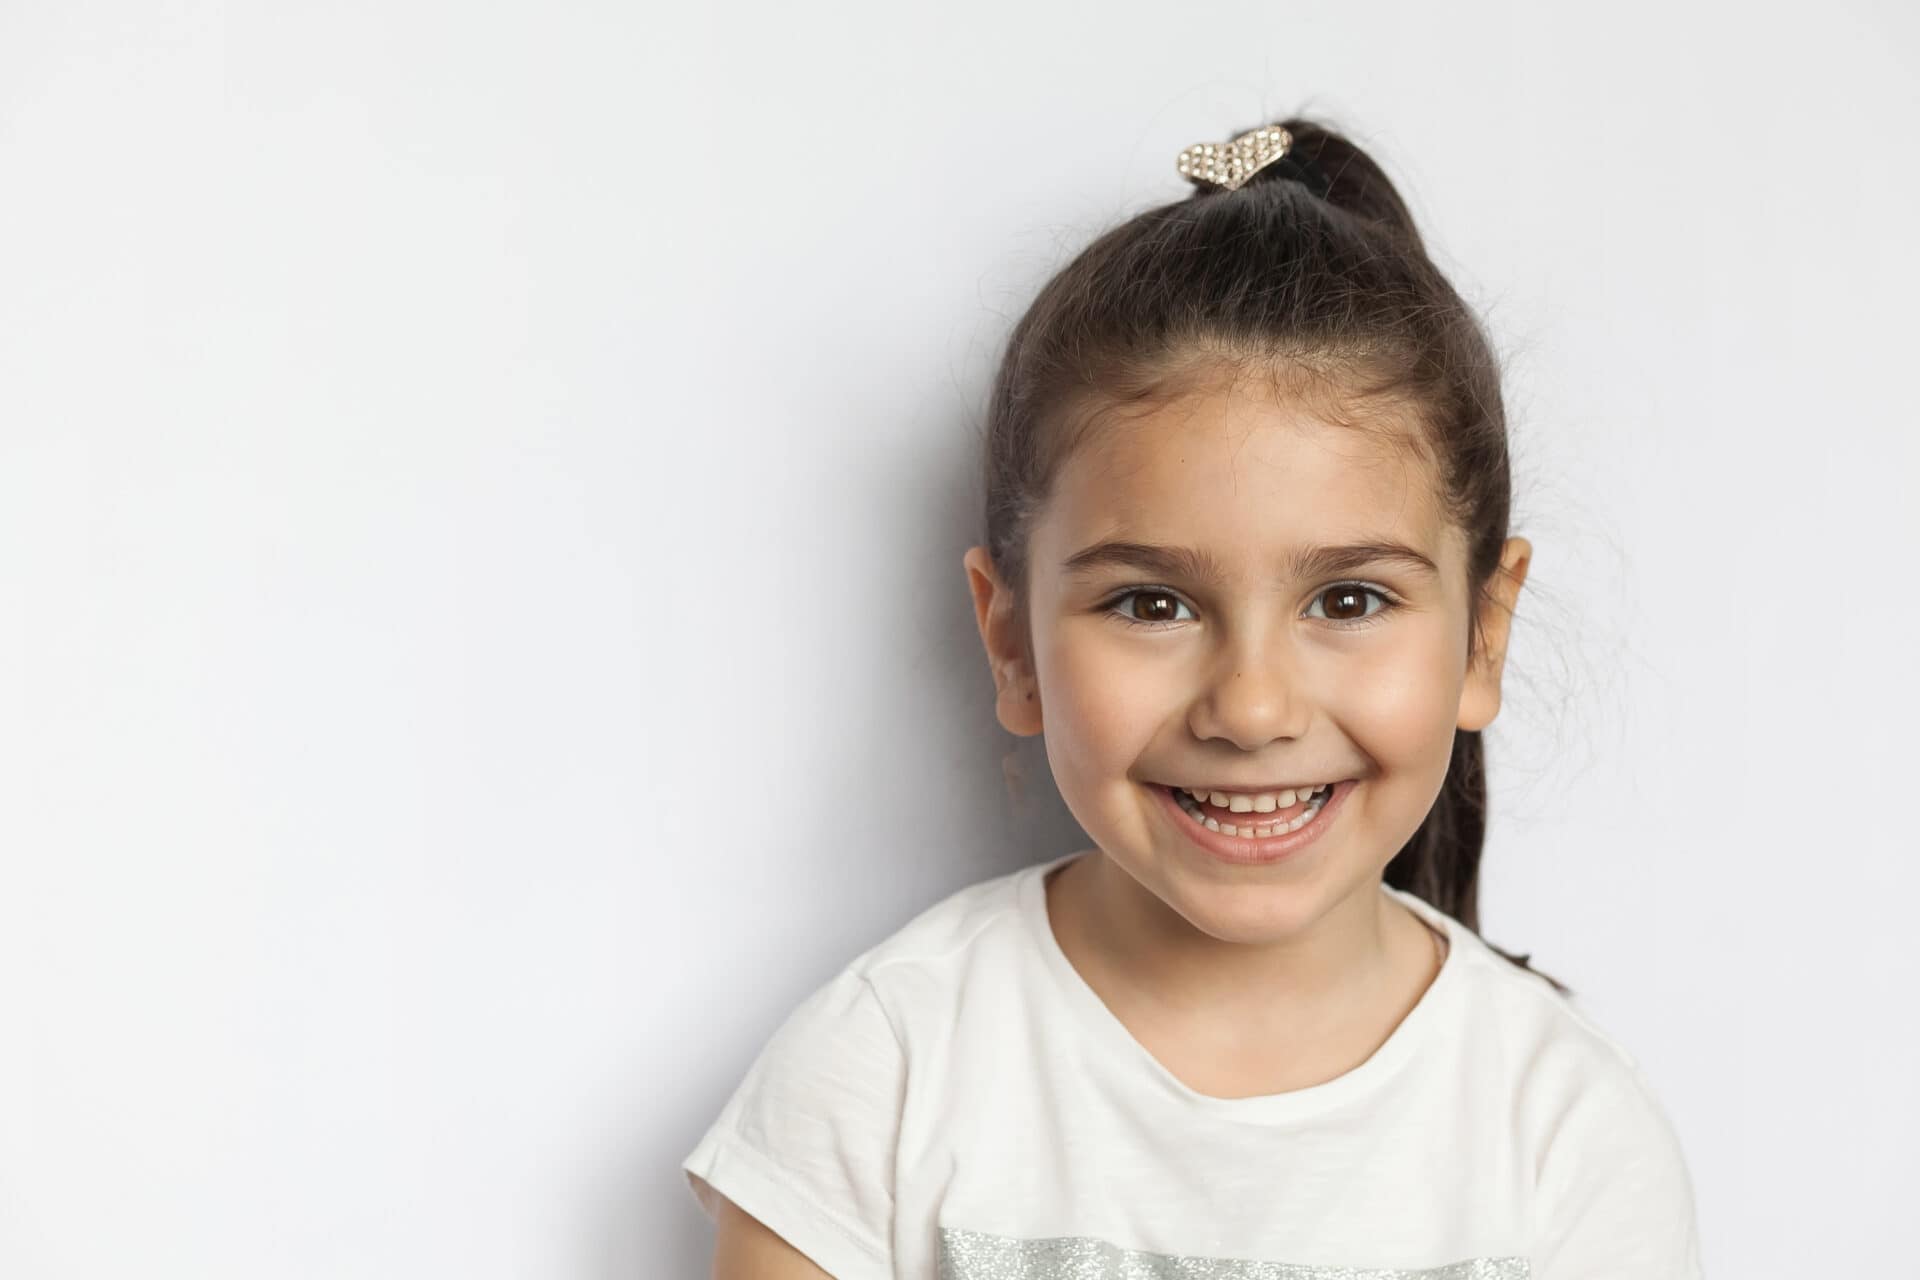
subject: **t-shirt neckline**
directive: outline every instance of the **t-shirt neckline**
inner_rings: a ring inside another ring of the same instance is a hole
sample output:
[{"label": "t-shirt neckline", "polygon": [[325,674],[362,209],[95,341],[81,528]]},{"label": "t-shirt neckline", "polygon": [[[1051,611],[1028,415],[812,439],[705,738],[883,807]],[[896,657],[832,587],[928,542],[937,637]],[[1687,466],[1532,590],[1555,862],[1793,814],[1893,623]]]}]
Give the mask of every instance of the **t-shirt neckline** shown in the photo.
[{"label": "t-shirt neckline", "polygon": [[1081,1026],[1110,1061],[1129,1063],[1178,1106],[1250,1123],[1279,1123],[1314,1115],[1372,1090],[1417,1051],[1439,1014],[1438,1007],[1450,1001],[1464,960],[1463,929],[1449,916],[1418,897],[1382,882],[1382,887],[1447,935],[1448,945],[1439,972],[1421,997],[1374,1053],[1353,1069],[1320,1084],[1281,1093],[1238,1098],[1223,1098],[1201,1093],[1179,1079],[1140,1043],[1073,966],[1053,933],[1046,906],[1045,879],[1052,871],[1081,856],[1099,856],[1095,850],[1078,850],[1024,869],[1017,883],[1018,906],[1026,931]]}]

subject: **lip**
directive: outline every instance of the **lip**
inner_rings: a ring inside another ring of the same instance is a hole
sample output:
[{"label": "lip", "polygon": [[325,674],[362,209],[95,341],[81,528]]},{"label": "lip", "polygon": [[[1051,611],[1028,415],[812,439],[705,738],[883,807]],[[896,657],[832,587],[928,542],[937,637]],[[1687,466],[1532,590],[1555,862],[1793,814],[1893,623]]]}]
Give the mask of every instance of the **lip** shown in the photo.
[{"label": "lip", "polygon": [[1181,808],[1170,787],[1162,784],[1148,784],[1171,821],[1191,844],[1215,859],[1237,865],[1263,865],[1286,859],[1310,845],[1326,831],[1356,783],[1352,778],[1335,783],[1329,798],[1308,824],[1296,831],[1265,839],[1243,836],[1227,836],[1195,823]]},{"label": "lip", "polygon": [[1262,794],[1276,794],[1282,791],[1290,790],[1315,789],[1322,783],[1316,782],[1311,784],[1296,784],[1229,787],[1208,787],[1209,791],[1217,790],[1229,795],[1241,795],[1254,796]]}]

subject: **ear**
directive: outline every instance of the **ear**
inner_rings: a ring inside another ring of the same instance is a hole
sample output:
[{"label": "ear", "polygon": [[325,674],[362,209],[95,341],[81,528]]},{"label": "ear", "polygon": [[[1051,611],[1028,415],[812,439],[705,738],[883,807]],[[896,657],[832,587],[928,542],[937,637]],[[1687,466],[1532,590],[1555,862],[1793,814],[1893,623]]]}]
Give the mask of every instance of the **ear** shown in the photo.
[{"label": "ear", "polygon": [[1489,586],[1492,599],[1481,619],[1484,644],[1467,671],[1460,702],[1458,728],[1479,731],[1494,720],[1501,706],[1501,684],[1513,613],[1530,564],[1531,545],[1525,538],[1511,537],[1504,544],[1501,561]]},{"label": "ear", "polygon": [[976,612],[977,623],[997,690],[996,717],[1005,729],[1021,737],[1040,734],[1042,719],[1037,681],[1024,638],[1015,621],[1015,602],[1011,591],[1000,578],[985,547],[976,545],[966,552],[963,559]]}]

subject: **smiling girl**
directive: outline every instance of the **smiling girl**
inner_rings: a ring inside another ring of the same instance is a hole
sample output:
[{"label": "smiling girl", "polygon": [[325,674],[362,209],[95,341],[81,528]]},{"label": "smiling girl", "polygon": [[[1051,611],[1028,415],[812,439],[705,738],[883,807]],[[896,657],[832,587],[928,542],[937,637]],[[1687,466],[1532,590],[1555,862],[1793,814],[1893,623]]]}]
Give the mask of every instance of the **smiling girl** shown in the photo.
[{"label": "smiling girl", "polygon": [[787,1018],[682,1168],[717,1227],[716,1280],[1113,1277],[1686,1280],[1701,1274],[1692,1185],[1674,1129],[1633,1056],[1576,1009],[1566,988],[1479,937],[1475,891],[1487,817],[1481,733],[1497,716],[1509,631],[1532,548],[1509,531],[1510,471],[1498,367],[1480,323],[1428,256],[1404,204],[1374,161],[1332,129],[1296,118],[1180,155],[1192,196],[1145,212],[1101,236],[1048,282],[1013,332],[989,404],[985,540],[963,559],[1005,729],[1041,737],[1059,793],[1094,845],[960,890],[852,962]]}]

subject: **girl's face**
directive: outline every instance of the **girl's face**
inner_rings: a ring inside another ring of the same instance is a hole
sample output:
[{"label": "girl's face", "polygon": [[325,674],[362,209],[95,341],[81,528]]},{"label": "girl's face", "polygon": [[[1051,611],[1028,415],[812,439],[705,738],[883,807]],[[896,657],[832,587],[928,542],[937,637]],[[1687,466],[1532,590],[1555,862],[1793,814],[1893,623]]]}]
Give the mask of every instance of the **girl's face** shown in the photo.
[{"label": "girl's face", "polygon": [[[1425,463],[1373,435],[1319,419],[1306,404],[1247,391],[1199,393],[1095,432],[1065,466],[1029,541],[1032,664],[1012,626],[1010,600],[982,547],[967,554],[981,628],[1000,687],[999,719],[1016,734],[1043,733],[1051,770],[1066,805],[1105,854],[1195,927],[1225,941],[1289,938],[1378,879],[1430,810],[1445,778],[1456,728],[1481,729],[1496,715],[1508,617],[1526,569],[1527,542],[1510,538],[1483,656],[1468,668],[1469,593],[1464,536],[1443,518]],[[1155,789],[1167,785],[1252,791],[1349,780],[1357,783],[1316,841],[1274,863],[1240,866],[1214,859],[1187,838]]]}]

